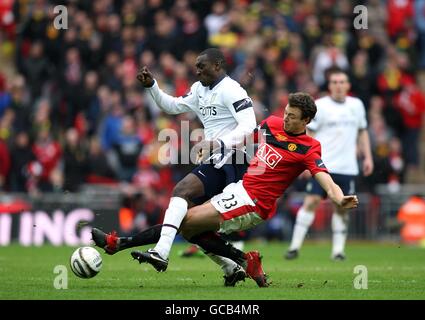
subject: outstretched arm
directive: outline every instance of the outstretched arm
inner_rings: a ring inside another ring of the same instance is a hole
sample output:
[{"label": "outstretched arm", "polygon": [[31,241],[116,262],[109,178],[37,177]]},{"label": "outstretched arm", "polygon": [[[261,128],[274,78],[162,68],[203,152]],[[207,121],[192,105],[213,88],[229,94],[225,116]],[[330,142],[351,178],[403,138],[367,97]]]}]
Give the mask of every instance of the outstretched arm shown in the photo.
[{"label": "outstretched arm", "polygon": [[190,92],[188,95],[181,97],[174,97],[167,94],[160,89],[157,83],[150,72],[145,65],[144,67],[140,68],[137,75],[137,78],[145,88],[160,109],[169,114],[178,114],[191,111],[190,105],[197,104],[197,97]]},{"label": "outstretched arm", "polygon": [[335,184],[331,177],[328,173],[324,172],[319,172],[313,177],[318,181],[321,186],[326,192],[329,198],[337,205],[345,209],[356,208],[358,204],[358,200],[356,195],[345,196],[339,186]]},{"label": "outstretched arm", "polygon": [[364,157],[363,162],[363,174],[364,176],[368,176],[372,174],[374,165],[373,164],[373,160],[371,150],[369,135],[367,130],[365,129],[360,129],[359,131],[358,144],[359,150],[362,156]]}]

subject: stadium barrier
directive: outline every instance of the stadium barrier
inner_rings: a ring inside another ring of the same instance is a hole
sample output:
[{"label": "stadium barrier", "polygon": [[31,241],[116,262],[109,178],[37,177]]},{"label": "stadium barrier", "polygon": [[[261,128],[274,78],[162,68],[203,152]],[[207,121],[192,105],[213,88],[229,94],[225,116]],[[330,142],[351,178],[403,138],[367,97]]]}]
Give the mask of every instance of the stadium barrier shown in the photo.
[{"label": "stadium barrier", "polygon": [[[49,244],[58,245],[68,245],[73,246],[90,244],[91,237],[90,232],[92,226],[100,227],[106,230],[119,230],[118,213],[121,205],[122,195],[114,188],[92,188],[88,187],[79,193],[48,193],[35,197],[30,197],[25,194],[0,194],[0,246],[5,246],[15,242],[24,246]],[[382,240],[399,241],[401,226],[397,220],[397,213],[399,209],[412,194],[423,192],[424,188],[419,185],[402,187],[397,194],[390,192],[386,186],[377,186],[375,194],[359,193],[359,207],[350,213],[349,232],[349,239],[370,240]],[[257,237],[269,239],[289,240],[291,236],[296,213],[304,198],[305,194],[301,192],[292,192],[283,197],[275,217],[266,223],[249,233],[249,237]],[[331,234],[331,223],[332,207],[329,201],[323,201],[317,211],[315,220],[311,228],[308,238],[313,239],[328,238]]]},{"label": "stadium barrier", "polygon": [[120,205],[120,196],[107,193],[70,193],[60,194],[52,193],[33,198],[20,194],[10,194],[0,196],[0,247],[15,243],[25,246],[35,245],[40,246],[47,243],[57,246],[64,245],[74,246],[90,244],[91,236],[90,232],[92,226],[100,226],[106,230],[118,230],[118,212]]},{"label": "stadium barrier", "polygon": [[[400,241],[400,231],[402,226],[397,219],[397,214],[401,206],[414,194],[420,194],[425,192],[425,187],[421,185],[403,185],[395,192],[387,187],[389,185],[377,185],[374,194],[361,192],[357,194],[359,198],[359,205],[357,209],[350,210],[349,223],[348,239],[355,240],[388,241]],[[277,213],[266,225],[260,226],[255,230],[250,233],[250,237],[263,237],[267,239],[273,239],[290,241],[297,212],[303,201],[306,194],[303,192],[292,192],[280,199]],[[331,228],[332,206],[329,200],[324,200],[320,205],[316,212],[316,216],[307,236],[307,239],[330,239],[332,232]]]}]

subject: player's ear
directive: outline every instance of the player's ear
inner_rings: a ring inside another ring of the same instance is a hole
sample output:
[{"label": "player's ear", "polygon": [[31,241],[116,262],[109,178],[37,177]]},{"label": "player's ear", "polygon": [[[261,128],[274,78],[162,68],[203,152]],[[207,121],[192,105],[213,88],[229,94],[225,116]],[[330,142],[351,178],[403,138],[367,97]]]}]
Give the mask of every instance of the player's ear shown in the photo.
[{"label": "player's ear", "polygon": [[348,93],[351,89],[351,84],[349,80],[347,83],[347,91]]}]

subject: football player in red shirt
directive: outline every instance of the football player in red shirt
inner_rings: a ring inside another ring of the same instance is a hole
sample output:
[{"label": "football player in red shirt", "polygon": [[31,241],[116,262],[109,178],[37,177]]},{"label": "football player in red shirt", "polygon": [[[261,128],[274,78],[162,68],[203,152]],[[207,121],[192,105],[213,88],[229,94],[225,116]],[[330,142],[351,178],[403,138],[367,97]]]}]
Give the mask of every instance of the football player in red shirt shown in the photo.
[{"label": "football player in red shirt", "polygon": [[[255,131],[254,141],[261,143],[255,156],[251,161],[247,172],[240,181],[228,185],[221,194],[215,196],[208,202],[190,209],[184,219],[180,229],[183,236],[191,242],[199,245],[205,250],[231,259],[243,267],[247,275],[254,280],[261,287],[268,286],[267,280],[262,268],[260,256],[258,250],[245,253],[234,248],[229,244],[215,237],[213,232],[229,233],[251,228],[273,216],[276,208],[276,201],[293,181],[305,170],[309,170],[325,191],[330,199],[337,205],[347,209],[354,208],[358,206],[358,200],[356,195],[345,196],[338,185],[334,183],[321,159],[321,147],[319,142],[306,134],[306,125],[314,118],[317,109],[314,100],[310,95],[303,93],[289,94],[289,102],[285,109],[283,118],[272,116],[264,120]],[[163,259],[154,249],[150,249],[146,252],[133,251],[132,256],[140,262],[146,262],[152,264],[157,271],[165,271],[168,265],[168,259]]]}]

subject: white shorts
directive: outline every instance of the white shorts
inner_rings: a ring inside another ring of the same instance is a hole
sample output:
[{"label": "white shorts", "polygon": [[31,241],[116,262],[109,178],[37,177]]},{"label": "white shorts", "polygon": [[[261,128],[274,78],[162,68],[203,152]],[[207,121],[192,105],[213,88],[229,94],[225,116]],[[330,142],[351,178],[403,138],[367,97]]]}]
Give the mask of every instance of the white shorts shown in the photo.
[{"label": "white shorts", "polygon": [[219,232],[228,234],[237,231],[249,229],[264,221],[256,211],[255,203],[252,200],[244,188],[241,179],[236,183],[232,183],[227,186],[224,189],[222,193],[215,196],[210,200],[212,205],[222,214],[223,222],[221,223]]}]

